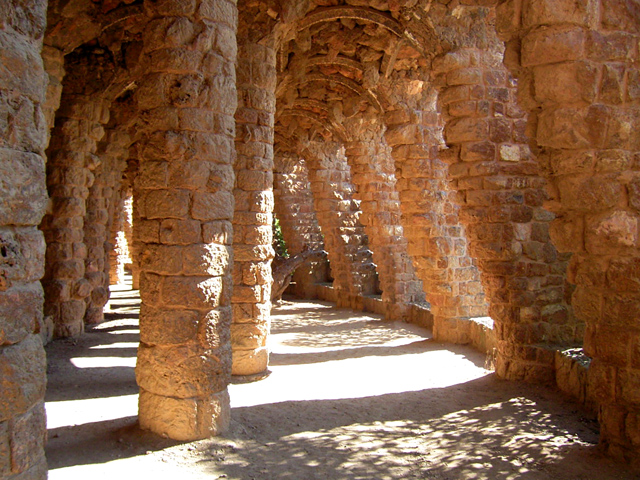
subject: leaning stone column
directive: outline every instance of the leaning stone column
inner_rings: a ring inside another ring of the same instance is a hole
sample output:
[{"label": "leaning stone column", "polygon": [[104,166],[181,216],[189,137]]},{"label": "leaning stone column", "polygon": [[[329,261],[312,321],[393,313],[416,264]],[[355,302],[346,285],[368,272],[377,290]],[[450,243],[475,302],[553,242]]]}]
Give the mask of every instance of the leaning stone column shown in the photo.
[{"label": "leaning stone column", "polygon": [[238,109],[236,113],[237,132],[236,143],[237,150],[235,190],[234,243],[235,260],[234,267],[233,322],[231,329],[233,354],[233,364],[232,371],[234,375],[257,375],[267,370],[269,355],[266,343],[269,331],[271,303],[271,264],[274,254],[272,246],[273,178],[273,129],[275,109],[276,63],[276,51],[271,47],[248,41],[239,46],[237,71],[238,79]]},{"label": "leaning stone column", "polygon": [[355,197],[359,199],[362,212],[361,219],[367,233],[380,281],[383,301],[385,305],[385,317],[389,320],[407,320],[410,304],[423,297],[421,283],[417,280],[413,266],[407,251],[407,241],[403,234],[399,197],[395,187],[396,182],[393,161],[383,138],[375,137],[351,142],[346,146],[346,154],[352,173],[352,180],[356,187]]},{"label": "leaning stone column", "polygon": [[0,478],[7,480],[29,479],[42,480],[48,478],[44,449],[46,430],[44,399],[46,376],[46,358],[39,333],[43,320],[43,292],[39,281],[44,271],[45,241],[37,227],[43,217],[47,201],[44,151],[47,134],[44,108],[47,79],[40,54],[46,19],[46,1],[37,0],[30,2],[4,2],[0,8],[0,115],[2,126],[0,130]]},{"label": "leaning stone column", "polygon": [[561,2],[562,8],[547,2],[528,2],[525,9],[522,0],[503,0],[498,7],[496,26],[501,39],[508,43],[504,63],[518,78],[520,103],[529,113],[529,130],[538,160],[543,168],[551,198],[546,205],[556,216],[550,227],[551,238],[560,252],[573,253],[567,274],[569,281],[577,286],[571,298],[575,316],[586,323],[584,352],[593,358],[589,368],[589,389],[599,405],[601,444],[613,455],[637,460],[640,456],[640,264],[640,238],[638,232],[640,217],[640,176],[638,172],[640,149],[640,74],[638,70],[639,14],[637,2],[626,1]]},{"label": "leaning stone column", "polygon": [[318,222],[322,231],[334,282],[333,287],[337,292],[338,306],[362,310],[365,306],[361,295],[374,294],[375,274],[375,266],[368,245],[368,240],[360,220],[361,212],[358,203],[353,198],[353,187],[349,168],[342,148],[337,144],[325,144],[311,143],[304,153],[309,165],[309,178]]},{"label": "leaning stone column", "polygon": [[[47,260],[43,285],[45,289],[45,315],[51,316],[54,324],[54,336],[60,337],[79,336],[84,330],[85,300],[92,292],[91,284],[85,278],[85,262],[87,251],[84,241],[84,226],[89,189],[94,180],[93,171],[99,162],[96,156],[97,142],[105,134],[102,125],[108,121],[108,108],[105,102],[93,96],[71,91],[62,95],[61,107],[58,112],[48,151],[47,183],[51,200],[51,213],[46,215],[41,225],[47,244]],[[67,77],[70,83],[78,80]]]},{"label": "leaning stone column", "polygon": [[233,115],[236,109],[235,64],[237,11],[235,3],[222,0],[191,1],[170,0],[161,2],[145,1],[145,8],[150,18],[144,34],[144,74],[137,96],[143,139],[139,154],[140,170],[134,186],[139,219],[135,227],[140,244],[141,337],[136,374],[140,388],[139,421],[142,428],[180,440],[204,438],[225,431],[229,422],[229,399],[227,388],[231,365],[230,332],[231,310],[231,220],[233,213],[232,189],[235,127]]},{"label": "leaning stone column", "polygon": [[408,242],[408,251],[412,258],[419,278],[423,281],[424,290],[434,316],[433,335],[439,341],[463,344],[470,342],[471,326],[470,318],[487,316],[487,308],[479,272],[469,254],[464,229],[460,224],[457,207],[453,199],[454,193],[450,188],[446,178],[447,165],[439,158],[438,145],[440,141],[439,115],[435,112],[435,99],[425,94],[422,110],[409,110],[403,109],[387,112],[386,119],[388,127],[385,138],[392,147],[396,168],[397,188],[401,202],[402,222]]},{"label": "leaning stone column", "polygon": [[[274,184],[274,208],[279,220],[283,237],[285,241],[289,255],[293,256],[307,250],[319,250],[324,249],[324,243],[314,208],[313,201],[306,163],[296,155],[281,153],[275,157]],[[327,276],[326,265],[326,260],[315,260],[311,259],[293,273],[293,280],[295,287],[294,293],[302,298],[316,298],[316,283],[325,281]]]}]

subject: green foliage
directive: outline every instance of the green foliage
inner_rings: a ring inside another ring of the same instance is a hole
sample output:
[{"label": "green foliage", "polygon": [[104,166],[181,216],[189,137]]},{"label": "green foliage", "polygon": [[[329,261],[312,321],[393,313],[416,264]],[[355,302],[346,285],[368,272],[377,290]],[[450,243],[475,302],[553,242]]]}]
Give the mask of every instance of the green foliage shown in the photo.
[{"label": "green foliage", "polygon": [[287,248],[286,243],[283,236],[282,231],[279,220],[274,213],[272,226],[273,232],[273,247],[277,256],[285,258],[289,258],[289,254]]}]

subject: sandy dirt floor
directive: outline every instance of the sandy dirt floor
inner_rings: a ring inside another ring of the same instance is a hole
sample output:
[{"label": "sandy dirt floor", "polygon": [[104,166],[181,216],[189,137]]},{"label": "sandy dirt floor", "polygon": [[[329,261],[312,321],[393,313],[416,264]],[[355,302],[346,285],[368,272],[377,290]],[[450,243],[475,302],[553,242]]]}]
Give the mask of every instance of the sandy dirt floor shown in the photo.
[{"label": "sandy dirt floor", "polygon": [[105,321],[77,340],[58,340],[48,345],[49,377],[47,404],[49,440],[47,450],[51,480],[123,480],[143,478],[186,480],[215,479],[265,480],[409,479],[468,480],[488,479],[591,480],[640,479],[640,475],[600,457],[597,447],[597,424],[556,393],[539,387],[498,380],[484,368],[485,357],[466,347],[438,344],[429,338],[429,332],[411,325],[385,322],[378,316],[334,308],[329,303],[287,300],[273,310],[271,376],[259,382],[231,384],[232,424],[226,436],[190,443],[179,443],[142,431],[136,426],[137,394],[134,371],[138,332],[139,301],[135,292],[122,287],[114,289]]}]

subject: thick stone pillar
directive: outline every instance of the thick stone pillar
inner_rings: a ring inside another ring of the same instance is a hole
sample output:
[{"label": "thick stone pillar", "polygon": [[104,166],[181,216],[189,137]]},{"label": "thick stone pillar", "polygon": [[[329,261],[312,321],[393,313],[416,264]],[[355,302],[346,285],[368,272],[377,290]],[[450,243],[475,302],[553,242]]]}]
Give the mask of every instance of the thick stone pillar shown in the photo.
[{"label": "thick stone pillar", "polygon": [[[427,300],[434,316],[433,335],[439,341],[464,344],[470,341],[470,318],[487,316],[487,307],[478,269],[469,255],[466,236],[459,219],[458,208],[454,200],[455,192],[451,190],[447,177],[447,165],[439,157],[439,145],[441,141],[439,119],[434,102],[425,101],[422,111],[394,110],[387,113],[386,120],[388,127],[385,138],[393,148],[392,154],[396,165],[397,184],[401,205],[404,233],[408,241],[408,251],[414,263],[418,277],[422,280]],[[431,95],[425,95],[428,101]]]},{"label": "thick stone pillar", "polygon": [[407,251],[407,243],[401,223],[401,215],[399,198],[395,188],[395,167],[388,147],[381,136],[374,134],[372,138],[350,142],[346,147],[346,156],[352,171],[352,181],[356,188],[354,195],[360,202],[362,213],[360,218],[368,237],[378,275],[382,298],[385,305],[385,317],[389,320],[407,320],[411,303],[424,299],[421,282],[417,280],[413,265]]},{"label": "thick stone pillar", "polygon": [[237,10],[235,3],[224,0],[181,1],[171,0],[163,2],[145,1],[145,7],[149,20],[144,32],[143,77],[136,95],[142,121],[139,153],[140,169],[133,188],[138,210],[135,226],[140,243],[141,293],[140,336],[136,377],[140,387],[139,420],[141,427],[178,440],[193,440],[217,434],[225,430],[229,422],[229,398],[227,388],[231,367],[230,329],[232,280],[231,275],[232,248],[233,182],[236,94],[235,77]]},{"label": "thick stone pillar", "polygon": [[582,336],[582,332],[565,300],[566,257],[560,256],[549,239],[549,222],[554,216],[541,207],[545,198],[544,182],[526,141],[526,115],[517,105],[515,84],[495,53],[472,48],[454,52],[434,60],[434,72],[444,87],[439,98],[446,124],[444,135],[449,147],[445,159],[451,163],[449,173],[459,193],[461,221],[465,224],[471,252],[479,265],[498,339],[497,374],[504,378],[553,383],[555,379],[553,345],[574,345]]},{"label": "thick stone pillar", "polygon": [[47,254],[45,275],[42,282],[45,290],[45,316],[51,317],[54,327],[54,336],[59,337],[79,336],[84,330],[84,317],[86,309],[86,300],[92,290],[91,284],[85,277],[85,261],[87,257],[87,248],[84,242],[84,229],[87,199],[94,180],[93,170],[100,164],[96,155],[97,143],[104,134],[103,124],[107,123],[109,114],[108,104],[95,95],[87,95],[74,83],[79,79],[68,77],[70,91],[63,94],[47,153],[47,184],[51,201],[51,208],[41,225],[47,244]]},{"label": "thick stone pillar", "polygon": [[44,150],[48,131],[44,112],[47,78],[40,53],[46,20],[46,1],[4,2],[0,10],[0,114],[2,125],[0,129],[0,478],[8,480],[28,479],[43,480],[48,477],[44,449],[46,430],[44,399],[46,376],[46,361],[40,333],[43,326],[43,291],[39,281],[44,271],[45,241],[37,227],[43,217],[47,202]]},{"label": "thick stone pillar", "polygon": [[[313,198],[306,162],[294,154],[285,154],[281,152],[275,159],[276,167],[274,173],[274,208],[279,220],[283,236],[289,255],[293,256],[307,250],[320,250],[325,248],[322,235],[314,209]],[[316,298],[316,283],[326,281],[327,276],[326,265],[326,260],[310,260],[294,272],[292,280],[295,284],[294,294],[302,298]]]},{"label": "thick stone pillar", "polygon": [[99,152],[100,164],[94,171],[95,180],[89,191],[89,196],[87,202],[87,213],[84,226],[84,241],[87,248],[87,258],[85,262],[85,277],[90,284],[92,290],[86,300],[87,305],[85,315],[85,324],[96,324],[102,322],[104,318],[103,311],[109,296],[109,255],[112,243],[108,242],[114,215],[114,190],[120,190],[122,178],[131,139],[125,127],[120,128],[112,121],[100,145]]},{"label": "thick stone pillar", "polygon": [[637,166],[640,149],[640,103],[638,42],[640,38],[640,11],[636,2],[607,0],[548,2],[527,2],[510,0],[501,2],[497,10],[497,32],[507,43],[505,64],[518,77],[520,102],[529,113],[529,131],[536,154],[549,184],[550,201],[546,204],[557,216],[551,227],[551,237],[559,251],[573,253],[569,268],[569,280],[577,285],[572,300],[576,316],[586,323],[585,352],[593,358],[589,370],[590,387],[599,405],[601,443],[615,456],[639,459],[640,455],[640,326],[640,270],[639,266],[640,177]]},{"label": "thick stone pillar", "polygon": [[338,300],[338,306],[362,310],[364,305],[361,296],[375,293],[375,266],[368,245],[368,240],[359,218],[361,214],[358,202],[353,199],[353,187],[349,168],[344,155],[344,150],[336,144],[312,144],[304,153],[309,166],[309,179],[313,195],[316,214],[324,239]]},{"label": "thick stone pillar", "polygon": [[274,254],[272,246],[273,178],[273,152],[276,74],[276,50],[266,45],[246,41],[239,45],[237,71],[238,109],[236,113],[237,134],[236,139],[237,159],[235,165],[236,182],[234,191],[235,209],[233,225],[234,261],[233,322],[231,329],[233,356],[232,374],[237,375],[250,375],[261,374],[267,370],[269,356],[267,341],[270,325],[271,295],[271,264]]}]

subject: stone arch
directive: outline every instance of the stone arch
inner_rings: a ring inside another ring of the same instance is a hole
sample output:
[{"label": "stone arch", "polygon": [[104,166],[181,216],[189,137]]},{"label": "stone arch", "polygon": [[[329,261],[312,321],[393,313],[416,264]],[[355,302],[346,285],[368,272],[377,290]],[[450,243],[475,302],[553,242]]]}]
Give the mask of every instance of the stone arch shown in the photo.
[{"label": "stone arch", "polygon": [[349,139],[348,132],[338,124],[322,117],[318,114],[312,111],[304,109],[295,110],[296,104],[293,109],[283,110],[279,115],[279,117],[285,117],[290,116],[303,118],[320,127],[332,135],[335,139],[343,142]]},{"label": "stone arch", "polygon": [[333,84],[340,85],[345,87],[357,95],[368,100],[373,107],[380,112],[384,111],[382,104],[375,94],[370,91],[363,88],[359,84],[348,78],[338,74],[331,75],[317,74],[308,74],[302,79],[287,85],[288,88],[297,88],[298,86],[313,82],[325,83],[330,85]]},{"label": "stone arch", "polygon": [[[274,177],[274,211],[277,215],[281,229],[290,257],[309,251],[325,250],[323,237],[315,210],[307,163],[295,153],[295,149],[290,143],[287,151],[280,149],[275,152]],[[326,282],[328,265],[326,260],[310,259],[294,271],[292,278],[292,285],[295,295],[305,298],[317,298],[317,283]],[[289,143],[283,138],[277,138],[276,142]]]}]

